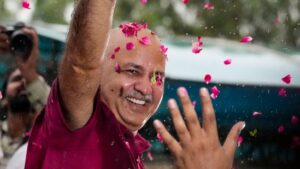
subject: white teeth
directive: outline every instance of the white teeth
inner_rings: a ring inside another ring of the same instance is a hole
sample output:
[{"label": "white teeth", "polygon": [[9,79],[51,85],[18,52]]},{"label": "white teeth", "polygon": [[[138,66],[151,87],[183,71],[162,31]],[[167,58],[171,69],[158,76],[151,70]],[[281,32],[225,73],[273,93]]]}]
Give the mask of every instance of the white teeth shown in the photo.
[{"label": "white teeth", "polygon": [[144,100],[140,100],[135,98],[130,97],[126,97],[130,102],[140,105],[144,105],[145,103],[145,101]]}]

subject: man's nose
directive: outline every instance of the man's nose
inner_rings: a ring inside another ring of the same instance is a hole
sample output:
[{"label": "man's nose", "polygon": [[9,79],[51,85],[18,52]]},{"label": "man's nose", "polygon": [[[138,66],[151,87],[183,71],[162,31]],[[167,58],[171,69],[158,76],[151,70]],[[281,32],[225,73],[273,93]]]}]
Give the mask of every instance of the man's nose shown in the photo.
[{"label": "man's nose", "polygon": [[135,84],[135,90],[139,91],[140,92],[144,95],[151,95],[152,93],[152,85],[151,81],[147,78],[144,78],[142,79],[136,83]]}]

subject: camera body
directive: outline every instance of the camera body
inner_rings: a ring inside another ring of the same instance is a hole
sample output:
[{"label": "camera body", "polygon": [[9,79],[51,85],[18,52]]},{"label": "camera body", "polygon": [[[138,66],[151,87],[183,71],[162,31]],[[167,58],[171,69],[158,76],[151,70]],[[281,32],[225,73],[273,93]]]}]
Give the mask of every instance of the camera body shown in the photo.
[{"label": "camera body", "polygon": [[9,27],[7,27],[5,32],[9,37],[10,45],[9,43],[10,52],[11,52],[13,56],[20,57],[24,60],[27,60],[32,50],[33,46],[33,41],[31,36],[25,33],[22,29],[26,27],[25,23],[19,22],[14,25],[15,26]]}]

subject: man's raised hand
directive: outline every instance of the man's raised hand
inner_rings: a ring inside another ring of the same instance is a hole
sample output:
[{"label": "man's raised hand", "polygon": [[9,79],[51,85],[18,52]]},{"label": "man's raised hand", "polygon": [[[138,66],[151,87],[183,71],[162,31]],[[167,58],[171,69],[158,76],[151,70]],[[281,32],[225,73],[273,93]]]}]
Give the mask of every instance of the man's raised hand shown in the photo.
[{"label": "man's raised hand", "polygon": [[162,137],[175,159],[175,165],[180,169],[231,169],[237,144],[238,137],[241,131],[245,126],[245,122],[239,122],[234,125],[230,131],[222,147],[219,140],[215,115],[214,109],[208,92],[206,88],[200,88],[200,95],[202,107],[202,112],[203,124],[201,125],[198,119],[197,114],[185,88],[179,87],[177,93],[183,108],[185,119],[182,117],[175,100],[171,98],[168,102],[168,106],[171,114],[175,129],[179,138],[179,142],[168,132],[163,124],[158,120],[154,120],[154,125],[157,131]]}]

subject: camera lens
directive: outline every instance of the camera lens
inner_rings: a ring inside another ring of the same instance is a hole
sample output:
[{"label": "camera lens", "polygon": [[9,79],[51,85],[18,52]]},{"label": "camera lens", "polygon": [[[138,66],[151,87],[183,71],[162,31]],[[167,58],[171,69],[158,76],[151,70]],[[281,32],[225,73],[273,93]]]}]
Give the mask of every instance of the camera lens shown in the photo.
[{"label": "camera lens", "polygon": [[31,37],[20,30],[14,32],[11,38],[10,47],[11,51],[14,56],[21,57],[24,59],[22,60],[27,60],[31,52],[33,45],[32,39]]}]

